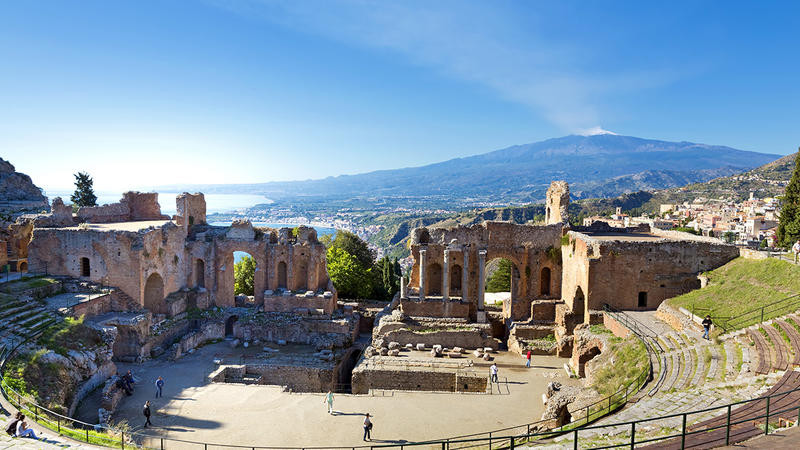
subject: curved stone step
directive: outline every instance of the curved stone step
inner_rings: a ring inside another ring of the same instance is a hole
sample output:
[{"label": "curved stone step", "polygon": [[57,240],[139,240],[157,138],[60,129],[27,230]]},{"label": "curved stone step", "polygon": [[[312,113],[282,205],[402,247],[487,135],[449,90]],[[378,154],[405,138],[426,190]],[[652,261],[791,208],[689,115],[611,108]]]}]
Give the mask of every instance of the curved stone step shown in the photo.
[{"label": "curved stone step", "polygon": [[667,391],[675,387],[679,374],[679,366],[680,360],[675,353],[667,355],[667,373],[664,382],[659,390],[660,391]]},{"label": "curved stone step", "polygon": [[689,385],[691,381],[693,375],[693,371],[696,366],[696,362],[694,361],[694,357],[692,353],[689,349],[685,349],[683,352],[684,365],[677,387],[680,390],[686,389]]},{"label": "curved stone step", "polygon": [[694,374],[691,379],[689,386],[699,386],[705,379],[706,364],[704,354],[704,347],[696,347],[693,352],[689,351],[693,356],[695,364],[694,365]]},{"label": "curved stone step", "polygon": [[736,349],[736,340],[730,339],[724,342],[723,348],[726,355],[726,359],[725,372],[723,375],[723,379],[731,379],[738,375],[737,366],[739,358]]},{"label": "curved stone step", "polygon": [[713,380],[717,379],[720,375],[721,371],[721,362],[722,356],[721,351],[719,346],[715,345],[708,346],[711,356],[709,363],[709,368],[706,377],[709,380]]},{"label": "curved stone step", "polygon": [[789,347],[779,331],[771,324],[765,324],[763,327],[770,339],[770,344],[772,348],[771,352],[772,358],[772,370],[787,370],[789,366]]}]

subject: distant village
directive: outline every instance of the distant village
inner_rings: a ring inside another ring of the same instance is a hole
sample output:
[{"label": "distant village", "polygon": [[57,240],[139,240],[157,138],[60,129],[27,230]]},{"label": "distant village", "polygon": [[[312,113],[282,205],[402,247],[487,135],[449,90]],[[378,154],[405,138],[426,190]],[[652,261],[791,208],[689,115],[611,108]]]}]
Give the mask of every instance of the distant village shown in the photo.
[{"label": "distant village", "polygon": [[679,228],[683,230],[690,229],[704,236],[715,237],[732,244],[757,248],[775,248],[777,240],[776,236],[780,212],[780,202],[775,198],[756,199],[751,191],[748,200],[738,203],[732,201],[701,198],[679,204],[660,204],[659,217],[652,217],[646,214],[636,217],[623,214],[620,207],[611,217],[592,216],[584,218],[583,225],[587,226],[596,221],[604,221],[615,227],[628,227],[645,223],[654,228],[665,230]]}]

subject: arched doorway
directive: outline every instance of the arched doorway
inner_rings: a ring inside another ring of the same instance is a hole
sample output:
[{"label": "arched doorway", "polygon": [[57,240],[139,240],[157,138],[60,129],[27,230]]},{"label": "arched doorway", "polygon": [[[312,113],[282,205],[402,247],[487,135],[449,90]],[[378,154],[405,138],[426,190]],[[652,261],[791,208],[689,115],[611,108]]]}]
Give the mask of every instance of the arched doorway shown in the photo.
[{"label": "arched doorway", "polygon": [[19,272],[27,272],[28,266],[27,262],[20,262],[19,267]]},{"label": "arched doorway", "polygon": [[428,265],[427,272],[427,276],[428,280],[427,285],[427,291],[426,295],[431,296],[442,296],[442,267],[437,263],[433,263]]},{"label": "arched doorway", "polygon": [[574,314],[576,319],[576,323],[582,323],[584,318],[585,310],[585,299],[584,294],[581,287],[577,287],[575,295],[573,299],[573,305],[572,310]]},{"label": "arched doorway", "polygon": [[144,291],[144,308],[155,314],[161,314],[163,309],[164,291],[164,283],[162,277],[157,273],[153,273],[147,278]]},{"label": "arched doorway", "polygon": [[197,259],[195,262],[195,287],[200,288],[205,288],[205,283],[204,281],[205,277],[205,262],[201,259]]},{"label": "arched doorway", "polygon": [[82,257],[80,261],[81,276],[84,277],[89,277],[91,272],[90,263],[90,259],[86,257]]},{"label": "arched doorway", "polygon": [[250,296],[254,296],[255,290],[255,274],[257,270],[257,265],[254,257],[250,253],[239,251],[233,252],[234,262],[234,296],[241,295]]},{"label": "arched doorway", "polygon": [[546,267],[541,270],[540,279],[540,296],[547,296],[551,295],[551,291],[550,287],[551,283],[551,272],[550,268]]},{"label": "arched doorway", "polygon": [[461,291],[462,275],[462,268],[459,264],[454,264],[450,269],[449,279],[450,287],[450,295],[462,295]]},{"label": "arched doorway", "polygon": [[286,289],[288,285],[287,280],[287,266],[285,262],[282,261],[278,263],[277,270],[277,288],[282,289]]},{"label": "arched doorway", "polygon": [[512,280],[514,277],[519,278],[519,273],[513,262],[506,258],[494,258],[486,263],[485,270],[485,304],[493,304],[502,305],[506,300],[510,301],[514,297],[513,292],[514,284]]},{"label": "arched doorway", "polygon": [[296,289],[303,290],[308,290],[310,286],[307,286],[308,282],[308,267],[306,262],[302,262],[296,266],[296,271],[293,276],[294,284]]},{"label": "arched doorway", "polygon": [[234,315],[228,318],[225,323],[225,334],[226,338],[230,338],[234,337],[234,325],[238,320],[238,316]]}]

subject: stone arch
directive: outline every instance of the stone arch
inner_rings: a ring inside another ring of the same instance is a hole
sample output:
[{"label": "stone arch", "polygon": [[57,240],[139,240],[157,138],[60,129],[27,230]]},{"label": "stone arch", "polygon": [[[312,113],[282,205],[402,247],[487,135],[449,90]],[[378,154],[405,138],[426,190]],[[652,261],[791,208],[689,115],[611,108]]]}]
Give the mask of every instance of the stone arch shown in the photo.
[{"label": "stone arch", "polygon": [[279,261],[277,268],[277,288],[282,289],[288,289],[287,274],[287,264],[283,261]]},{"label": "stone arch", "polygon": [[582,288],[578,286],[575,293],[573,300],[572,310],[576,319],[576,323],[582,323],[585,312],[585,297]]},{"label": "stone arch", "polygon": [[296,289],[305,290],[309,290],[311,286],[308,286],[308,265],[306,261],[301,261],[299,265],[296,266],[297,271],[293,275],[293,283]]},{"label": "stone arch", "polygon": [[426,229],[422,229],[419,234],[419,243],[422,244],[428,244],[430,241],[430,234],[428,230]]},{"label": "stone arch", "polygon": [[225,334],[226,338],[230,337],[234,337],[234,324],[238,321],[238,317],[237,315],[233,315],[226,319],[225,326]]},{"label": "stone arch", "polygon": [[442,295],[442,268],[440,264],[436,263],[428,264],[427,271],[427,290],[426,295],[431,296],[438,296]]},{"label": "stone arch", "polygon": [[19,272],[27,272],[28,266],[27,262],[23,262],[25,261],[19,263]]},{"label": "stone arch", "polygon": [[451,296],[454,292],[461,292],[462,286],[462,280],[463,270],[461,265],[455,264],[450,267],[449,281],[450,285],[450,292]]},{"label": "stone arch", "polygon": [[551,270],[548,266],[541,269],[540,278],[540,295],[544,297],[545,296],[551,296]]},{"label": "stone arch", "polygon": [[200,288],[205,288],[205,263],[203,259],[198,258],[195,262],[195,268],[194,266],[195,276],[195,287]]},{"label": "stone arch", "polygon": [[157,273],[152,273],[146,280],[144,291],[144,308],[155,314],[159,314],[163,313],[164,289],[164,285],[163,278]]},{"label": "stone arch", "polygon": [[90,259],[87,257],[82,257],[80,260],[80,265],[81,277],[90,277],[91,275],[91,268]]}]

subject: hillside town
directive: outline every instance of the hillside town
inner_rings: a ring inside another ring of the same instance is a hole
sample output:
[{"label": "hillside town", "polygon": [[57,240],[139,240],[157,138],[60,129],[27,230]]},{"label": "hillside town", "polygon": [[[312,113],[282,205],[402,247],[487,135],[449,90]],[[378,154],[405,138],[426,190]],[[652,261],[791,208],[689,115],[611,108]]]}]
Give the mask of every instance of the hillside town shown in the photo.
[{"label": "hillside town", "polygon": [[609,217],[595,216],[584,218],[583,225],[589,226],[596,221],[606,222],[613,227],[628,227],[646,224],[653,228],[667,230],[679,228],[683,231],[693,230],[700,235],[718,238],[726,242],[742,246],[758,248],[775,248],[777,244],[777,230],[780,212],[780,201],[776,198],[755,198],[751,191],[748,201],[737,202],[699,197],[693,201],[676,204],[661,204],[658,216],[647,215],[633,216],[623,213],[621,208],[617,208],[616,213]]}]

